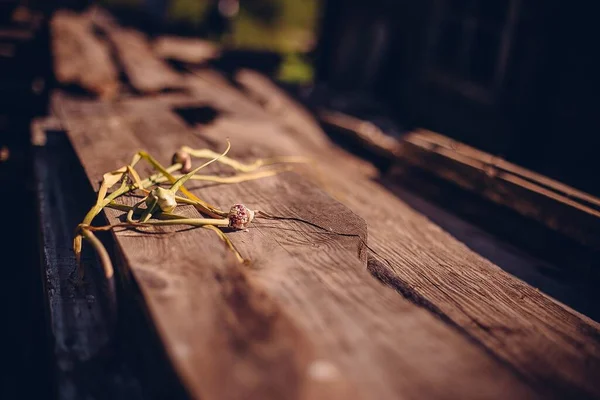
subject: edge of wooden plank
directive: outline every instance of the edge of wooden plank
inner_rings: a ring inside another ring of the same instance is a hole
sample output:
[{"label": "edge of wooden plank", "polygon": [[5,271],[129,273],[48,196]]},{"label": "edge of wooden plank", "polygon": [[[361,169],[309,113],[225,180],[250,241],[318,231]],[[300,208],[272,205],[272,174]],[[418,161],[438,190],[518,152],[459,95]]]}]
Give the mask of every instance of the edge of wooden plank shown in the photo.
[{"label": "edge of wooden plank", "polygon": [[[53,354],[56,394],[60,400],[78,399],[83,397],[92,399],[121,398],[142,399],[142,389],[137,376],[132,372],[131,365],[118,353],[115,339],[117,332],[115,309],[107,295],[105,286],[95,273],[100,270],[93,255],[85,253],[84,262],[89,273],[87,283],[79,287],[74,282],[75,258],[72,252],[72,225],[83,210],[78,202],[86,196],[66,196],[65,192],[81,188],[77,182],[85,183],[72,175],[70,180],[62,179],[61,174],[73,172],[72,167],[78,163],[74,154],[67,154],[70,146],[62,128],[54,118],[36,120],[34,129],[46,131],[44,145],[34,147],[34,166],[40,225],[40,240],[43,247],[42,264],[45,287],[47,321],[51,335],[51,350]],[[103,380],[98,380],[98,374],[103,374]]]},{"label": "edge of wooden plank", "polygon": [[[523,216],[534,219],[551,229],[570,237],[582,244],[600,249],[600,211],[592,202],[600,203],[599,199],[561,184],[557,186],[552,180],[545,178],[544,183],[533,173],[518,167],[521,173],[518,175],[510,171],[515,169],[509,164],[488,154],[490,162],[481,161],[481,157],[475,158],[422,138],[421,133],[408,133],[403,140],[400,158],[404,161],[423,169],[464,188],[475,192],[491,201],[513,209]],[[527,179],[524,175],[538,179],[533,180]],[[498,168],[494,165],[501,165],[508,169]],[[584,196],[588,200],[581,202]]]}]

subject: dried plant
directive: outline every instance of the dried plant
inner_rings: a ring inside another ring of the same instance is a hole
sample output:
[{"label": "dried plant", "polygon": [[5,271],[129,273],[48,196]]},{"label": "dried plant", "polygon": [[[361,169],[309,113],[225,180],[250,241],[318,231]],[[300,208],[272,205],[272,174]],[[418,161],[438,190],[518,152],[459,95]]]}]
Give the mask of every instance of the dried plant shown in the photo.
[{"label": "dried plant", "polygon": [[[290,164],[311,162],[304,157],[280,157],[256,160],[253,164],[245,164],[227,156],[231,146],[228,140],[226,149],[220,154],[208,149],[195,149],[185,146],[174,154],[171,166],[165,167],[145,151],[140,151],[135,154],[129,164],[118,169],[104,174],[97,196],[96,202],[77,229],[73,245],[78,264],[78,276],[80,280],[85,276],[81,262],[81,255],[83,239],[87,240],[97,253],[107,278],[113,278],[114,269],[108,253],[94,232],[110,230],[118,227],[131,228],[162,226],[184,226],[201,227],[215,232],[240,263],[245,261],[222,229],[244,230],[251,224],[255,217],[270,217],[265,213],[250,209],[242,204],[235,204],[226,212],[198,197],[185,188],[184,184],[190,180],[206,181],[224,184],[233,184],[273,176],[292,169]],[[126,214],[125,222],[103,226],[92,226],[93,219],[106,207],[122,211]],[[197,174],[200,170],[215,162],[234,168],[236,174],[231,176],[205,175]],[[175,213],[179,204],[193,205],[202,217],[192,218]],[[135,168],[138,163],[143,160],[157,172],[145,179],[141,178]],[[143,192],[142,199],[132,206],[114,201],[123,196],[131,196]],[[203,159],[208,160],[196,168],[192,168],[192,159]],[[286,164],[272,168],[262,169],[275,164]],[[110,194],[110,189],[118,185]],[[168,183],[169,187],[161,186]],[[180,191],[184,196],[179,196]]]}]

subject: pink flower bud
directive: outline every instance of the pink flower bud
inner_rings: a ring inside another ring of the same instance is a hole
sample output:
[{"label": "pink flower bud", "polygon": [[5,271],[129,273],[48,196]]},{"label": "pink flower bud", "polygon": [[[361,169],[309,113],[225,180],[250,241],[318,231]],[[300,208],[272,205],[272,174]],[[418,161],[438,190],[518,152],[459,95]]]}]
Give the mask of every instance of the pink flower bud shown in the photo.
[{"label": "pink flower bud", "polygon": [[192,167],[192,162],[190,154],[182,150],[178,150],[173,156],[172,160],[172,164],[176,164],[178,163],[182,165],[181,170],[182,173],[185,174],[191,171]]},{"label": "pink flower bud", "polygon": [[236,229],[246,229],[254,218],[255,212],[249,209],[245,206],[241,204],[237,204],[232,206],[229,212],[228,216],[229,222],[229,226]]}]

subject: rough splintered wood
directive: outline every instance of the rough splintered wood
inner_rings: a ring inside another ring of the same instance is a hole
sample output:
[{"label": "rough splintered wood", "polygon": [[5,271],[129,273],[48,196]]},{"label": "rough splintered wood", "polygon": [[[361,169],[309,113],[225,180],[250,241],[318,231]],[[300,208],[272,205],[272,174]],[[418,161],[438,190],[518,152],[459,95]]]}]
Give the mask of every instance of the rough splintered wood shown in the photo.
[{"label": "rough splintered wood", "polygon": [[[296,147],[319,158],[333,188],[341,201],[366,220],[369,226],[369,244],[385,260],[372,263],[370,267],[375,275],[410,298],[435,312],[475,339],[507,363],[532,384],[550,396],[600,397],[600,385],[597,379],[600,374],[600,325],[552,299],[475,254],[382,187],[352,170],[353,156],[334,156],[331,146],[306,147],[310,141],[302,138],[310,135],[325,136],[316,123],[302,108],[266,79],[253,72],[245,72],[238,80],[256,98],[270,99],[271,103],[282,104],[273,114],[287,129],[261,130],[261,141],[271,144],[270,150],[276,153]],[[230,137],[233,142],[250,145],[256,139],[247,120],[244,130],[230,129],[219,133]],[[277,149],[277,143],[287,143],[285,148]],[[205,128],[201,133],[211,136],[210,130]]]},{"label": "rough splintered wood", "polygon": [[119,26],[107,13],[95,8],[88,12],[95,25],[105,33],[116,52],[122,67],[131,85],[138,91],[142,93],[154,93],[170,89],[180,89],[182,85],[181,76],[165,62],[156,57],[146,36],[142,33],[136,30]]},{"label": "rough splintered wood", "polygon": [[462,187],[475,192],[496,203],[510,207],[522,215],[535,219],[550,228],[568,236],[585,245],[600,249],[600,199],[520,167],[431,131],[418,130],[405,135],[398,156],[404,161],[429,171]]},{"label": "rough splintered wood", "polygon": [[195,38],[186,38],[174,36],[163,36],[158,38],[154,42],[154,51],[159,58],[178,61],[191,64],[201,64],[220,56],[220,50],[217,45],[209,41]]},{"label": "rough splintered wood", "polygon": [[[114,305],[110,306],[103,280],[92,279],[79,288],[73,280],[76,263],[72,248],[73,225],[86,213],[85,205],[77,201],[82,198],[67,195],[82,190],[83,180],[75,179],[73,173],[79,165],[74,154],[65,155],[65,150],[70,146],[67,137],[54,120],[35,120],[34,131],[45,131],[43,144],[38,141],[35,151],[34,165],[40,222],[40,238],[43,249],[42,262],[48,309],[48,321],[52,334],[53,357],[57,396],[60,400],[87,399],[142,399],[140,383],[124,360],[114,341],[115,329]],[[90,252],[85,251],[84,260],[89,277],[101,274],[101,269]],[[67,174],[73,179],[63,179]]]},{"label": "rough splintered wood", "polygon": [[339,112],[327,110],[319,110],[318,115],[319,119],[329,127],[350,135],[351,137],[360,141],[362,145],[372,150],[382,157],[391,158],[398,154],[400,144],[397,139],[386,134],[372,122],[359,119],[349,115]]},{"label": "rough splintered wood", "polygon": [[107,45],[94,35],[89,19],[68,11],[60,11],[55,13],[51,22],[52,44],[55,74],[58,81],[63,84],[75,84],[103,98],[110,98],[117,94],[119,84],[118,79],[118,71],[114,65]]},{"label": "rough splintered wood", "polygon": [[[225,208],[241,200],[249,206],[275,213],[305,218],[346,236],[320,230],[302,223],[260,220],[249,231],[229,234],[237,247],[254,262],[249,266],[237,264],[211,231],[200,229],[177,231],[167,228],[163,234],[142,234],[131,231],[118,232],[116,237],[128,265],[137,281],[169,354],[190,392],[198,398],[390,398],[526,398],[535,396],[512,373],[457,332],[373,279],[367,271],[365,246],[366,230],[365,222],[296,175],[281,175],[242,185],[222,186],[193,190]],[[72,117],[69,122],[71,139],[91,182],[95,183],[102,173],[129,161],[132,151],[143,147],[165,162],[176,148],[184,144],[200,147],[206,143],[189,131],[174,113],[156,108],[136,108],[135,102],[119,103],[112,117]],[[109,211],[109,220],[117,222],[117,213]]]}]

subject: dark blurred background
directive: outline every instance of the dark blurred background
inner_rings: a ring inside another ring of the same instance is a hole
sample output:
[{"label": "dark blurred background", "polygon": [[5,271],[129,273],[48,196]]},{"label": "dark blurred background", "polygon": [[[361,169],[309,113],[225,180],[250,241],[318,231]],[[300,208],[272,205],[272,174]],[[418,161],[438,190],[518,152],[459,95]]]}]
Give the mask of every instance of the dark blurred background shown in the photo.
[{"label": "dark blurred background", "polygon": [[[595,155],[599,139],[600,118],[597,113],[599,60],[596,43],[600,34],[591,2],[547,0],[370,0],[59,0],[0,0],[2,15],[6,23],[17,4],[27,4],[48,13],[59,7],[85,8],[94,3],[106,6],[128,23],[136,25],[152,35],[167,32],[207,38],[220,44],[231,53],[246,55],[230,58],[235,62],[260,68],[288,86],[303,89],[296,91],[308,104],[336,109],[380,123],[388,134],[397,134],[416,125],[429,128],[595,194],[600,194],[600,188],[594,176],[598,166]],[[14,104],[15,97],[23,97],[16,80],[28,81],[47,64],[35,62],[43,52],[40,46],[27,46],[23,43],[9,43],[6,35],[0,37],[1,105]],[[0,111],[0,130],[6,131],[8,107]]]},{"label": "dark blurred background", "polygon": [[599,183],[595,176],[599,169],[597,153],[600,129],[598,75],[600,59],[596,45],[600,32],[591,2],[578,1],[498,0],[364,1],[329,0],[325,8],[325,16],[317,61],[317,79],[340,91],[364,90],[388,106],[390,116],[405,126],[424,126],[596,194],[600,193]]},{"label": "dark blurred background", "polygon": [[[0,204],[4,226],[0,248],[3,285],[0,310],[7,323],[3,325],[4,343],[10,343],[3,358],[16,376],[4,375],[3,389],[19,387],[20,398],[41,397],[52,389],[43,360],[46,350],[37,248],[37,225],[29,141],[29,125],[33,116],[46,114],[48,92],[53,85],[48,44],[47,18],[55,8],[66,7],[81,9],[99,3],[127,22],[151,34],[166,33],[203,37],[219,43],[227,50],[225,59],[236,66],[251,66],[271,75],[310,107],[333,109],[372,121],[392,137],[416,126],[432,129],[596,195],[600,195],[599,167],[600,121],[598,90],[600,28],[593,1],[521,0],[107,0],[94,2],[85,0],[0,0]],[[19,378],[33,381],[40,384],[19,386]]]}]

